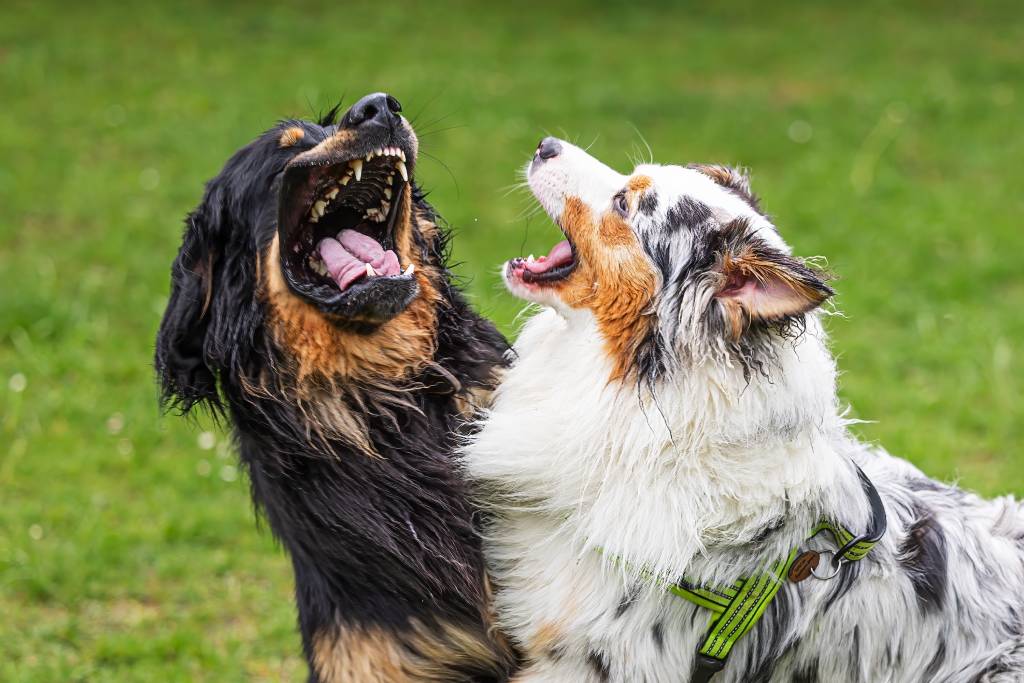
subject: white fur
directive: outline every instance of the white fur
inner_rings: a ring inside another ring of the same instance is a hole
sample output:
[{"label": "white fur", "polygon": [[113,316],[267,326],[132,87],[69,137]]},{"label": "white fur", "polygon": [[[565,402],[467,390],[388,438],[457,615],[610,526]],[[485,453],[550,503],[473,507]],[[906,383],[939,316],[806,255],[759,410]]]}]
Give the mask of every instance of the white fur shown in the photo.
[{"label": "white fur", "polygon": [[[528,320],[515,347],[515,361],[465,454],[466,465],[493,517],[485,538],[500,623],[532,660],[516,681],[667,681],[686,681],[711,613],[666,593],[658,582],[686,576],[717,584],[751,574],[804,542],[809,529],[822,518],[834,518],[853,530],[866,529],[871,512],[852,465],[859,464],[880,490],[890,519],[887,534],[871,554],[836,580],[786,583],[760,624],[735,647],[729,665],[714,681],[787,680],[848,681],[1024,681],[1024,513],[1012,498],[990,501],[931,482],[910,464],[858,443],[849,435],[836,396],[836,370],[817,314],[807,316],[806,331],[794,340],[779,340],[770,376],[750,375],[718,353],[689,354],[655,383],[609,382],[611,364],[591,313],[543,299],[530,296],[551,306]],[[626,179],[572,147],[529,180],[542,205],[558,220],[565,194],[585,195],[589,205],[603,211]],[[643,166],[637,172],[654,177],[659,196],[698,196],[723,221],[754,210],[693,169]],[[947,568],[938,604],[923,603],[910,573],[911,528],[924,508],[935,521],[932,538],[945,544],[931,559]],[[835,547],[819,536],[811,547]]]}]

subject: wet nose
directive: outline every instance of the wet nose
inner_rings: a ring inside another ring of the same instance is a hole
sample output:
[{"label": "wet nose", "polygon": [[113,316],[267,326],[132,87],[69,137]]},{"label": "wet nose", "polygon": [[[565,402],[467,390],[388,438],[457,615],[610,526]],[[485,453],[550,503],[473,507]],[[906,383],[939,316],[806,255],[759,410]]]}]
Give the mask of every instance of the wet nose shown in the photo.
[{"label": "wet nose", "polygon": [[373,93],[358,100],[348,111],[343,118],[342,126],[348,128],[372,127],[377,126],[390,129],[396,125],[400,119],[401,106],[397,99],[387,93]]},{"label": "wet nose", "polygon": [[541,160],[547,160],[558,156],[562,150],[562,146],[559,140],[553,137],[546,137],[540,141],[535,155]]}]

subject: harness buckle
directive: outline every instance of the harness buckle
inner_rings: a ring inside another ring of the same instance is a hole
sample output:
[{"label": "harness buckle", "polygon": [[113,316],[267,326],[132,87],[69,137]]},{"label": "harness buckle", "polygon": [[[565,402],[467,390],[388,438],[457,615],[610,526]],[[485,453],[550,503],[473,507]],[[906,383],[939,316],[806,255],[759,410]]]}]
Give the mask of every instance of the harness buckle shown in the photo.
[{"label": "harness buckle", "polygon": [[716,673],[720,671],[725,667],[726,661],[697,652],[693,672],[689,683],[708,683]]}]

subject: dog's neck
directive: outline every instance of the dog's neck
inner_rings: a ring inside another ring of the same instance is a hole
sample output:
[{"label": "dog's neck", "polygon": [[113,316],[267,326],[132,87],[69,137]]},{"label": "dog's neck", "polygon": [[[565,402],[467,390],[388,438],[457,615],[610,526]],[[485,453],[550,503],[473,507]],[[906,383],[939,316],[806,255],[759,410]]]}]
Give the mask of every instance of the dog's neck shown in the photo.
[{"label": "dog's neck", "polygon": [[761,555],[787,552],[823,517],[839,515],[854,527],[866,524],[868,512],[849,458],[853,446],[837,408],[834,365],[817,320],[809,320],[806,333],[795,342],[780,343],[776,367],[766,369],[770,376],[745,378],[740,367],[708,364],[679,370],[650,391],[635,382],[608,384],[610,368],[599,332],[585,313],[557,314],[549,309],[528,321],[517,344],[517,360],[496,395],[495,405],[473,450],[478,465],[550,515],[585,548],[598,547],[641,563],[648,569],[671,574],[720,553],[740,558],[729,565],[741,574],[747,561],[758,563]]}]

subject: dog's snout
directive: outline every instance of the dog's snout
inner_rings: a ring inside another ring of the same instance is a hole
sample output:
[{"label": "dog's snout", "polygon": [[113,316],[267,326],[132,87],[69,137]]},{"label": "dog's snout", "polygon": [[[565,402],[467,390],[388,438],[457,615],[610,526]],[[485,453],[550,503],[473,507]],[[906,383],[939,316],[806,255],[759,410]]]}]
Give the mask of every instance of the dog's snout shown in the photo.
[{"label": "dog's snout", "polygon": [[362,98],[353,105],[345,115],[342,121],[343,127],[352,128],[371,126],[378,126],[386,128],[393,128],[398,122],[400,118],[401,106],[397,99],[387,93],[373,93]]},{"label": "dog's snout", "polygon": [[558,139],[550,136],[542,139],[538,145],[536,152],[537,159],[544,161],[558,156],[562,150],[562,145]]}]

